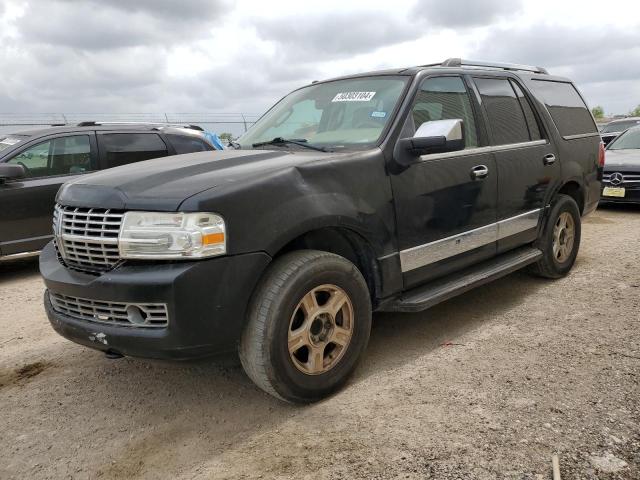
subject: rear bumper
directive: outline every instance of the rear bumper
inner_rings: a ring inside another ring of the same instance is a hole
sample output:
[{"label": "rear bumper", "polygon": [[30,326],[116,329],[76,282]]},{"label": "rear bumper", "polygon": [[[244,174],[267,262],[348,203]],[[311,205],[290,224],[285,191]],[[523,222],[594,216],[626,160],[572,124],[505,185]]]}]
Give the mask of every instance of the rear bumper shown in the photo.
[{"label": "rear bumper", "polygon": [[[234,350],[244,325],[246,308],[257,281],[270,261],[270,257],[263,252],[191,262],[127,263],[109,272],[96,276],[68,270],[58,261],[54,248],[50,243],[40,254],[40,269],[47,288],[44,300],[45,310],[52,326],[61,335],[77,343],[103,351],[113,351],[124,355],[150,358],[183,359],[207,356]],[[105,302],[135,303],[162,303],[167,305],[169,321],[167,327],[155,328],[116,325],[77,319],[54,309],[49,297],[49,291],[62,295]]]}]

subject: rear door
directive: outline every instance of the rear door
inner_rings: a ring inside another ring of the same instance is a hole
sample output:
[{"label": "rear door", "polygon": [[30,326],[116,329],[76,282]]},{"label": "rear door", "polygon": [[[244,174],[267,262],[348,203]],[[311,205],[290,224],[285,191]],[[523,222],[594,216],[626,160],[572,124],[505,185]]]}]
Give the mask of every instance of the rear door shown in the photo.
[{"label": "rear door", "polygon": [[[497,179],[494,159],[488,150],[475,103],[464,78],[456,75],[430,77],[423,80],[416,94],[405,131],[411,134],[424,122],[445,119],[463,119],[466,147],[463,151],[440,154],[423,155],[419,163],[414,164],[401,173],[391,176],[396,213],[397,234],[405,289],[436,278],[495,255],[496,243],[495,235]],[[474,170],[486,169],[486,175],[474,176]]]},{"label": "rear door", "polygon": [[79,175],[96,169],[97,159],[95,136],[94,132],[83,132],[40,138],[28,143],[4,162],[23,165],[27,174],[25,178],[0,184],[0,253],[6,255],[41,250],[52,237],[52,216],[56,194],[61,184]]},{"label": "rear door", "polygon": [[553,180],[560,178],[560,163],[556,157],[557,153],[547,138],[541,122],[521,84],[513,78],[494,76],[481,77],[475,76],[474,81],[480,97],[483,110],[487,121],[490,140],[496,165],[498,186],[497,205],[497,223],[498,251],[504,251],[536,240],[538,221],[543,211],[549,189],[553,187]]}]

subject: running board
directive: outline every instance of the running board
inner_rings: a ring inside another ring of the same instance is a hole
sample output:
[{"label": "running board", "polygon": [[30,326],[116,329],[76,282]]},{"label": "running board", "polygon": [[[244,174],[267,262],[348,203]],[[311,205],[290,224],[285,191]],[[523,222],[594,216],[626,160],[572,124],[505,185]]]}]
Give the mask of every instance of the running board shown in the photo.
[{"label": "running board", "polygon": [[538,249],[530,247],[522,247],[443,278],[435,280],[404,293],[400,298],[380,306],[379,311],[398,312],[415,312],[424,310],[444,301],[484,284],[507,275],[539,260],[542,256],[542,252]]}]

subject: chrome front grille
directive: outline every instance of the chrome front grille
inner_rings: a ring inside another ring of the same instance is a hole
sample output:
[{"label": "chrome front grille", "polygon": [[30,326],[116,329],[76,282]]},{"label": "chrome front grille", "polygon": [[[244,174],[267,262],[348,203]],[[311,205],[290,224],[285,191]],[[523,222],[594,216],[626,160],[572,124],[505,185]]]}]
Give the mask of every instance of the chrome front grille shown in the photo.
[{"label": "chrome front grille", "polygon": [[[640,174],[638,173],[607,172],[603,174],[603,181],[606,183],[610,183],[615,186],[620,185],[640,185]],[[612,176],[616,177],[616,181],[612,183]]]},{"label": "chrome front grille", "polygon": [[100,273],[114,268],[120,261],[118,246],[118,237],[124,212],[110,209],[73,207],[56,205],[54,210],[53,225],[56,247],[61,260],[70,268],[91,273]]},{"label": "chrome front grille", "polygon": [[130,303],[110,302],[86,299],[58,294],[53,292],[48,292],[54,311],[76,319],[105,324],[133,327],[162,328],[168,326],[168,314],[166,304],[144,303]]}]

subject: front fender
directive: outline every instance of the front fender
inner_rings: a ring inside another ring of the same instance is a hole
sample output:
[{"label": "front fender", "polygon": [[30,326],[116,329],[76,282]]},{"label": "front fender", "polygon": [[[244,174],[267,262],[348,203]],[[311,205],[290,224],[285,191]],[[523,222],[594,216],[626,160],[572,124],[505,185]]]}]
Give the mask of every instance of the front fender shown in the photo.
[{"label": "front fender", "polygon": [[335,159],[330,158],[288,167],[248,178],[243,181],[227,183],[188,199],[180,208],[185,211],[212,211],[222,215],[227,225],[228,247],[230,254],[235,254],[264,251],[272,255],[293,239],[309,231],[325,227],[345,227],[365,237],[378,257],[397,251],[395,239],[395,220],[393,208],[391,186],[380,149],[366,152],[358,152]]}]

